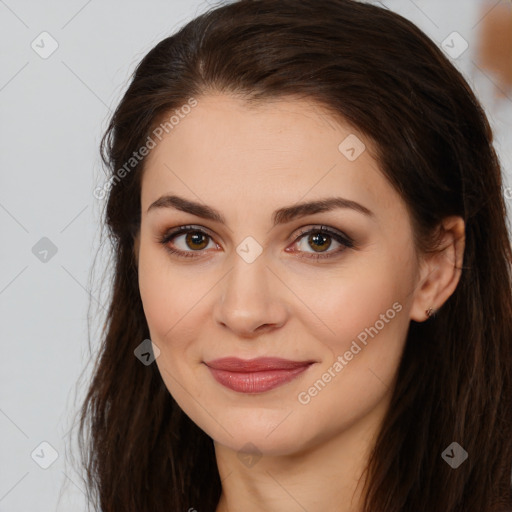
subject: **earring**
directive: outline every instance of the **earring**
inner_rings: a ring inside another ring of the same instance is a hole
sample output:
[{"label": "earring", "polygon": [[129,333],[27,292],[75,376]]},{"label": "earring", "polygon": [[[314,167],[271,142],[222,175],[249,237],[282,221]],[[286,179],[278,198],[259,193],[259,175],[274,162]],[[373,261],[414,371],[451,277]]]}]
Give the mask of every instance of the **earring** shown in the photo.
[{"label": "earring", "polygon": [[430,318],[433,312],[433,308],[431,307],[430,307],[425,311],[427,316],[428,317]]}]

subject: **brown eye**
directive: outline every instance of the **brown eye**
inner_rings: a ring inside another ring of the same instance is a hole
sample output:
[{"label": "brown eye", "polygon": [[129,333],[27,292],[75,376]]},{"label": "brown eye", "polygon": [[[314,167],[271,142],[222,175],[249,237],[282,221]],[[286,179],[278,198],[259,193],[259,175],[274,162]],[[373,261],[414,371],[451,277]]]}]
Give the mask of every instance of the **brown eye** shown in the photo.
[{"label": "brown eye", "polygon": [[[338,255],[346,249],[355,247],[354,241],[346,235],[340,232],[334,231],[326,227],[322,226],[317,228],[301,231],[295,241],[294,246],[298,247],[299,251],[292,251],[301,253],[299,257],[319,259],[333,257]],[[327,251],[332,246],[333,242],[339,246],[336,250]]]},{"label": "brown eye", "polygon": [[205,234],[199,231],[191,232],[186,234],[185,238],[185,242],[190,249],[196,250],[200,250],[205,248],[208,244],[208,235]]},{"label": "brown eye", "polygon": [[159,241],[164,246],[166,250],[172,254],[185,257],[195,257],[200,256],[204,249],[208,247],[209,243],[213,241],[212,237],[205,232],[192,226],[182,226],[164,235]]},{"label": "brown eye", "polygon": [[323,233],[316,233],[312,235],[309,235],[308,239],[308,243],[315,251],[318,249],[322,252],[330,247],[331,243],[330,236]]},{"label": "brown eye", "polygon": [[[297,236],[293,245],[299,250],[292,250],[286,249],[287,252],[298,252],[300,257],[319,259],[333,257],[338,255],[346,249],[355,247],[354,241],[344,233],[332,230],[322,226],[315,229],[304,230]],[[200,229],[189,226],[182,226],[163,236],[159,241],[169,253],[182,257],[200,257],[211,241],[215,247],[219,247],[214,241],[212,236]],[[333,243],[339,246],[337,249],[329,251]]]}]

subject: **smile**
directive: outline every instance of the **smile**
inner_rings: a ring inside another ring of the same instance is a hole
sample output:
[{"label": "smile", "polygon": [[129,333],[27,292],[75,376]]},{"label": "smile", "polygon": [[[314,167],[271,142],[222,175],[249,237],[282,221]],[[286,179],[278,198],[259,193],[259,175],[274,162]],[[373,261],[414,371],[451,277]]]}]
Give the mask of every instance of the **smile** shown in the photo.
[{"label": "smile", "polygon": [[210,361],[205,363],[215,380],[224,386],[234,391],[244,393],[260,393],[271,390],[288,382],[294,379],[310,367],[315,362],[311,361],[294,361],[276,358],[260,358],[247,360],[231,357]]}]

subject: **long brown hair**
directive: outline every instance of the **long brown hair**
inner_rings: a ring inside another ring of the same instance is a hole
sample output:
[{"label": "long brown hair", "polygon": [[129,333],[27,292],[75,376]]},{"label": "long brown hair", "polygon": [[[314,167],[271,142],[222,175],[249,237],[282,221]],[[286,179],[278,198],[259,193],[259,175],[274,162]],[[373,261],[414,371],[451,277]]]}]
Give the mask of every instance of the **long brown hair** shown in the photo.
[{"label": "long brown hair", "polygon": [[[134,355],[134,350],[149,334],[138,288],[133,239],[140,225],[140,183],[145,159],[119,173],[137,150],[145,145],[163,116],[211,91],[240,95],[249,102],[290,97],[312,99],[332,112],[332,116],[347,121],[376,144],[380,169],[406,202],[415,231],[415,246],[422,251],[432,250],[434,228],[447,216],[459,215],[466,221],[465,248],[461,277],[456,290],[438,312],[426,322],[411,322],[391,404],[369,462],[364,512],[497,512],[512,510],[511,483],[512,447],[512,253],[507,227],[501,168],[492,145],[492,133],[484,112],[465,80],[433,42],[412,23],[387,9],[350,0],[241,0],[207,11],[155,46],[140,62],[102,140],[101,153],[110,177],[104,221],[113,247],[114,269],[109,306],[92,380],[80,415],[80,447],[83,454],[90,501],[104,512],[214,511],[221,493],[212,440],[182,412],[166,388],[155,363],[145,367]],[[467,451],[468,459],[455,470],[440,455],[454,441]]]}]

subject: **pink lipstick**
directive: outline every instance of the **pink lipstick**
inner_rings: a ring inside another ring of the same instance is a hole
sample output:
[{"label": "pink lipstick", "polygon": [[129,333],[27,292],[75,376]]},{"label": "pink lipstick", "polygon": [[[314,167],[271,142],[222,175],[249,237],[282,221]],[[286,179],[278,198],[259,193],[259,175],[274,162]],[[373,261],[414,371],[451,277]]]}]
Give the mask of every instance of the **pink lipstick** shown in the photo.
[{"label": "pink lipstick", "polygon": [[268,357],[245,360],[233,357],[227,357],[210,361],[205,363],[211,372],[216,381],[228,388],[234,391],[245,393],[259,393],[271,390],[292,380],[311,366],[314,361],[295,361],[277,358]]}]

